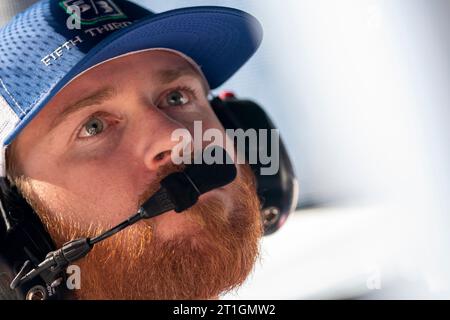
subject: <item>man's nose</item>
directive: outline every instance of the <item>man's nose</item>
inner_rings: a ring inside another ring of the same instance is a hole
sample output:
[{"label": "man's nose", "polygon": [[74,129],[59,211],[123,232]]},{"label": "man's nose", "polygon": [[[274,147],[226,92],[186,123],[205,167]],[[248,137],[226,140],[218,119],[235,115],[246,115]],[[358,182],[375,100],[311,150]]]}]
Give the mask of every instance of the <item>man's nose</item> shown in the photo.
[{"label": "man's nose", "polygon": [[146,116],[150,121],[141,120],[146,122],[141,133],[145,144],[144,151],[144,159],[145,165],[149,170],[154,171],[158,170],[159,167],[166,165],[172,162],[171,157],[173,151],[175,147],[180,142],[172,139],[172,133],[178,129],[189,130],[179,122],[171,118],[162,111],[153,109]]}]

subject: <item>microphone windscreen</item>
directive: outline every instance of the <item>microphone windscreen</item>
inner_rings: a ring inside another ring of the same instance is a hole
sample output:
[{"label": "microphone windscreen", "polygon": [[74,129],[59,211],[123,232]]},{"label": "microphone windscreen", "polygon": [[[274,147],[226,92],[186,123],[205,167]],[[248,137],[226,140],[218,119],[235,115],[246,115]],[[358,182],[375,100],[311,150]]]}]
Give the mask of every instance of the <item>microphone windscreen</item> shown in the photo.
[{"label": "microphone windscreen", "polygon": [[224,186],[231,182],[235,179],[237,172],[235,165],[225,150],[217,146],[208,148],[203,152],[208,154],[212,153],[217,161],[211,164],[202,163],[200,164],[193,164],[186,167],[185,172],[197,187],[201,194],[205,193],[213,189]]},{"label": "microphone windscreen", "polygon": [[197,202],[199,196],[209,191],[226,185],[233,181],[236,177],[237,173],[236,167],[227,153],[222,148],[215,146],[214,149],[207,149],[202,152],[214,156],[215,162],[208,164],[203,161],[199,164],[195,164],[187,165],[184,171],[171,174],[161,181],[161,186],[166,190],[169,197],[174,204],[176,213],[186,210]]}]

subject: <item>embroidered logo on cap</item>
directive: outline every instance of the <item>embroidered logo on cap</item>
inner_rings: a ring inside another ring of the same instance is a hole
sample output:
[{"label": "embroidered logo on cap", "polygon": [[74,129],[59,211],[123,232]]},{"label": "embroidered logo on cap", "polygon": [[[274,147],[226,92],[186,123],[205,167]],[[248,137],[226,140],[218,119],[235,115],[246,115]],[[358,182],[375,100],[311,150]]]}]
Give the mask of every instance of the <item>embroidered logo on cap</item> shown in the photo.
[{"label": "embroidered logo on cap", "polygon": [[[127,17],[119,7],[111,0],[62,0],[59,4],[65,11],[67,13],[73,17],[79,22],[84,25],[91,25],[96,23],[100,21],[120,19]],[[77,8],[76,10],[73,8]]]}]

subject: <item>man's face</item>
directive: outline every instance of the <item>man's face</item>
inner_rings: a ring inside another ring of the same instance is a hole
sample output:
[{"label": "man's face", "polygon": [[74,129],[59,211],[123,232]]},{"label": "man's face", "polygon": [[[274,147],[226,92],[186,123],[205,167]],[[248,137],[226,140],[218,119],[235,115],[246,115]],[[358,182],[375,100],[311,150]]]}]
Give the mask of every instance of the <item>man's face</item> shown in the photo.
[{"label": "man's face", "polygon": [[[109,61],[86,72],[73,81],[54,97],[51,101],[20,134],[14,143],[15,157],[19,163],[20,172],[25,178],[18,186],[38,213],[58,246],[75,237],[91,237],[119,223],[136,212],[139,206],[158,188],[161,178],[181,168],[171,164],[171,150],[178,142],[171,139],[172,132],[177,129],[187,129],[193,134],[194,121],[202,121],[203,129],[214,128],[224,131],[208,103],[206,86],[200,73],[184,58],[168,51],[148,51],[133,54]],[[252,174],[247,166],[238,166],[238,179],[223,188],[205,194],[191,210],[181,214],[170,212],[150,220],[141,222],[106,241],[94,249],[86,259],[80,261],[82,288],[76,295],[83,298],[212,298],[223,291],[239,285],[249,273],[257,256],[257,243],[261,235],[258,205]]]}]

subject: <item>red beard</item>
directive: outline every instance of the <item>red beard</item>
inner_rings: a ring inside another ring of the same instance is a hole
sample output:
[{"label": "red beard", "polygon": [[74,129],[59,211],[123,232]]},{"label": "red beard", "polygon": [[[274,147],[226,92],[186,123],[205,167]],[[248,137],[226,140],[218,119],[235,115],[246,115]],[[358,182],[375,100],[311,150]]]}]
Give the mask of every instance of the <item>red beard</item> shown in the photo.
[{"label": "red beard", "polygon": [[[212,196],[198,203],[183,214],[199,226],[195,235],[175,237],[170,239],[163,240],[155,236],[152,220],[142,221],[97,244],[89,255],[76,263],[81,268],[81,289],[71,291],[75,299],[206,299],[217,298],[222,294],[241,285],[252,270],[259,253],[259,241],[263,233],[260,216],[259,206],[253,174],[248,166],[241,166],[240,175],[232,184],[232,210],[228,212],[229,205],[225,206],[219,198]],[[58,247],[69,240],[103,232],[106,228],[97,228],[97,230],[82,230],[72,221],[66,217],[62,220],[47,210],[26,187],[22,189],[24,195],[38,213]],[[145,199],[157,189],[159,182],[152,184],[141,198]],[[176,170],[171,166],[163,169],[159,174],[160,178]]]}]

